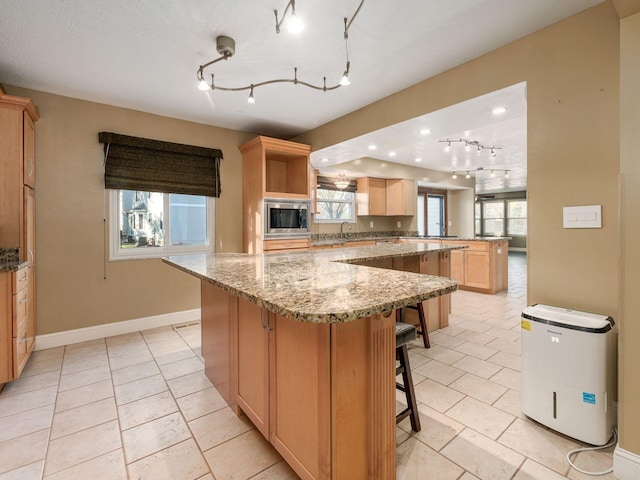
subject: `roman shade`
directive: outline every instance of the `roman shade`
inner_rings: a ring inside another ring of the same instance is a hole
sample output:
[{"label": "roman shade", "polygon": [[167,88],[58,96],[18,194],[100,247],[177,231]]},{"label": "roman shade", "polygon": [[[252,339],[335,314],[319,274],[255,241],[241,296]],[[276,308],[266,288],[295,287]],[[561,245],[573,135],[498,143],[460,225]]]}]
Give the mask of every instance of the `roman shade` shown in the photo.
[{"label": "roman shade", "polygon": [[322,189],[338,191],[356,192],[357,188],[357,182],[355,179],[351,179],[348,186],[342,189],[337,187],[334,182],[335,181],[333,178],[319,175],[317,178],[317,188]]},{"label": "roman shade", "polygon": [[221,192],[220,181],[220,161],[222,157],[222,150],[128,136],[107,132],[99,132],[99,142],[104,144],[105,164],[105,188],[161,192],[219,197]]}]

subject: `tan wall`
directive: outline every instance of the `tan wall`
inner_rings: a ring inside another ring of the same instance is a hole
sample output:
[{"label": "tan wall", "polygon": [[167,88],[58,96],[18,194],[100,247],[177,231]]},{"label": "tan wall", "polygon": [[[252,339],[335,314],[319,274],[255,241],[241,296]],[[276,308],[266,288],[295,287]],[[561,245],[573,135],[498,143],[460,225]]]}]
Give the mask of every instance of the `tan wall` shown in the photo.
[{"label": "tan wall", "polygon": [[622,205],[621,275],[622,282],[621,301],[621,314],[619,346],[620,375],[624,380],[620,385],[619,394],[620,398],[619,419],[621,424],[635,426],[635,428],[621,428],[620,433],[620,446],[626,450],[640,454],[640,377],[638,370],[640,364],[640,350],[638,346],[640,339],[640,278],[636,267],[640,264],[640,215],[640,165],[638,161],[638,133],[640,129],[640,12],[632,16],[622,20],[620,24],[621,54],[621,146],[620,155],[622,186],[621,201]]},{"label": "tan wall", "polygon": [[36,125],[37,182],[36,187],[37,214],[36,218],[37,282],[37,335],[196,308],[200,305],[199,282],[156,259],[107,262],[105,280],[104,207],[105,196],[102,144],[98,143],[98,132],[103,131],[222,149],[224,157],[221,163],[222,196],[216,201],[216,251],[242,251],[241,213],[241,157],[236,147],[253,137],[248,134],[40,92],[7,86],[7,93],[32,98],[39,109],[41,118]]},{"label": "tan wall", "polygon": [[[611,3],[606,2],[386,98],[295,138],[318,149],[523,81],[527,81],[528,117],[528,303],[546,303],[610,315],[618,320],[618,230],[619,110],[619,19]],[[603,229],[567,230],[562,228],[562,206],[602,204]],[[621,427],[625,440],[635,436],[634,447],[638,453],[637,439],[640,434],[639,412],[635,412],[632,423]],[[640,188],[640,177],[632,181],[635,189]],[[632,335],[633,342],[639,340],[637,329]],[[626,380],[628,374],[621,377],[622,389]]]}]

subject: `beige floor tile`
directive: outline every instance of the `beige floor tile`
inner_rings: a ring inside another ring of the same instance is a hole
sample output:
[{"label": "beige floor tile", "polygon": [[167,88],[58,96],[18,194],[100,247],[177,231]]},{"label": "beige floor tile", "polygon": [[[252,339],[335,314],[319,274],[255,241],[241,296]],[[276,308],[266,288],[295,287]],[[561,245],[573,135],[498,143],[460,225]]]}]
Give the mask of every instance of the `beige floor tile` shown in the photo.
[{"label": "beige floor tile", "polygon": [[427,350],[422,347],[414,347],[408,349],[409,363],[412,369],[425,364],[431,360],[427,357],[422,352]]},{"label": "beige floor tile", "polygon": [[521,351],[521,346],[519,342],[515,341],[511,341],[501,338],[496,338],[487,344],[486,346],[508,353],[515,355],[520,355]]},{"label": "beige floor tile", "polygon": [[566,454],[569,450],[580,447],[577,443],[571,441],[559,435],[557,435],[534,423],[525,421],[521,419],[517,419],[503,434],[499,439],[499,442],[549,468],[561,474],[565,474],[569,467],[565,457]]},{"label": "beige floor tile", "polygon": [[51,440],[68,435],[118,418],[114,397],[110,397],[105,399],[73,408],[56,414],[51,427]]},{"label": "beige floor tile", "polygon": [[414,438],[410,438],[399,446],[396,451],[396,476],[397,480],[413,480],[421,478],[432,478],[440,480],[457,480],[464,471],[457,465]]},{"label": "beige floor tile", "polygon": [[426,379],[414,387],[417,400],[424,404],[442,413],[443,413],[450,408],[464,397],[464,395],[452,389],[429,379]]},{"label": "beige floor tile", "polygon": [[147,397],[168,390],[167,384],[161,374],[149,377],[124,384],[114,387],[117,405],[121,405]]},{"label": "beige floor tile", "polygon": [[[611,453],[601,453],[597,451],[585,451],[572,456],[572,461],[578,468],[587,472],[603,472],[612,468],[613,460]],[[594,476],[579,472],[578,470],[571,468],[567,476],[569,479],[576,480],[583,480],[596,478],[606,480],[615,480],[613,473],[611,473],[595,477]]]},{"label": "beige floor tile", "polygon": [[65,347],[64,360],[75,359],[81,357],[86,357],[106,354],[106,345],[104,339],[87,342],[83,342],[80,344],[69,345]]},{"label": "beige floor tile", "polygon": [[226,407],[217,411],[196,419],[189,422],[189,426],[201,450],[205,451],[217,446],[250,430],[255,428],[246,416],[236,416],[230,408]]},{"label": "beige floor tile", "polygon": [[459,480],[476,480],[479,478],[470,473],[465,471],[465,473],[461,476]]},{"label": "beige floor tile", "polygon": [[520,336],[520,333],[509,329],[510,328],[493,327],[485,333],[498,338],[502,338],[511,341],[517,340]]},{"label": "beige floor tile", "polygon": [[4,417],[47,405],[52,404],[56,401],[56,394],[57,390],[56,386],[45,387],[45,388],[28,392],[22,394],[12,395],[4,397],[0,397],[0,418]]},{"label": "beige floor tile", "polygon": [[460,359],[464,357],[464,354],[456,351],[452,349],[444,347],[440,345],[433,345],[431,348],[427,349],[420,353],[432,359],[449,365]]},{"label": "beige floor tile", "polygon": [[110,380],[111,376],[110,370],[108,364],[107,365],[96,368],[75,373],[61,376],[58,391],[60,392],[108,380]]},{"label": "beige floor tile", "polygon": [[504,446],[478,433],[471,429],[467,428],[452,441],[441,450],[442,454],[482,480],[510,480],[524,460],[523,456]]},{"label": "beige floor tile", "polygon": [[[458,434],[466,427],[448,416],[440,413],[426,405],[419,403],[418,408],[420,418],[421,428],[420,432],[413,432],[411,435],[435,450],[438,451],[454,438]],[[398,425],[407,432],[411,431],[410,419],[407,418]]]},{"label": "beige floor tile", "polygon": [[62,359],[64,354],[65,346],[51,348],[50,349],[38,350],[33,351],[31,355],[30,361],[40,361],[47,360]]},{"label": "beige floor tile", "polygon": [[209,468],[194,440],[190,438],[184,441],[141,459],[133,463],[128,466],[130,480],[192,480],[201,478],[209,472]]},{"label": "beige floor tile", "polygon": [[112,345],[110,344],[107,345],[107,352],[110,359],[111,359],[125,355],[131,355],[142,352],[150,352],[150,351],[145,341],[140,336],[140,340],[133,340],[128,343],[121,343]]},{"label": "beige floor tile", "polygon": [[65,470],[105,454],[121,448],[120,434],[117,420],[106,423],[53,440],[49,444],[44,472],[45,476]]},{"label": "beige floor tile", "polygon": [[127,464],[132,463],[148,455],[152,454],[192,437],[186,424],[179,413],[174,413],[163,417],[159,418],[122,432],[122,438]]},{"label": "beige floor tile", "polygon": [[211,473],[209,473],[203,476],[198,478],[197,480],[215,480],[215,479]]},{"label": "beige floor tile", "polygon": [[439,329],[438,330],[439,333],[448,335],[452,336],[456,336],[461,333],[467,330],[463,328],[456,325],[451,324],[446,327]]},{"label": "beige floor tile", "polygon": [[116,386],[153,376],[161,373],[154,360],[120,369],[112,369],[112,377],[114,385]]},{"label": "beige floor tile", "polygon": [[495,338],[495,337],[486,333],[480,333],[473,330],[469,330],[465,329],[465,331],[456,336],[458,339],[462,339],[469,343],[472,343],[477,345],[482,346],[488,343]]},{"label": "beige floor tile", "polygon": [[496,384],[491,381],[469,373],[467,373],[451,384],[450,383],[449,387],[479,400],[488,404],[492,404],[502,395],[507,391],[507,388],[501,385]]},{"label": "beige floor tile", "polygon": [[0,399],[13,395],[21,394],[45,388],[53,385],[57,385],[60,378],[59,372],[54,371],[31,376],[22,377],[5,385],[5,386],[0,395]]},{"label": "beige floor tile", "polygon": [[62,372],[63,376],[87,370],[104,367],[109,368],[108,356],[104,353],[90,356],[82,355],[68,357],[65,353],[65,357],[63,361]]},{"label": "beige floor tile", "polygon": [[413,367],[412,369],[419,374],[444,385],[448,385],[460,377],[465,374],[465,372],[449,365],[442,363],[436,360],[432,360],[426,364],[417,368]]},{"label": "beige floor tile", "polygon": [[114,394],[111,380],[106,380],[58,393],[55,412],[60,412],[108,398],[113,397]]},{"label": "beige floor tile", "polygon": [[178,408],[169,391],[165,391],[139,400],[127,403],[118,407],[119,418],[121,430],[126,430],[150,421],[167,415],[176,412]]},{"label": "beige floor tile", "polygon": [[65,346],[65,354],[72,351],[77,350],[81,350],[87,348],[105,346],[106,344],[104,337],[99,339],[96,339],[80,342],[69,344]]},{"label": "beige floor tile", "polygon": [[437,335],[437,331],[430,335],[430,342],[432,346],[439,345],[447,348],[452,349],[464,343],[466,340],[450,336],[445,334]]},{"label": "beige floor tile", "polygon": [[175,332],[171,326],[166,326],[142,331],[141,333],[148,344],[163,342],[174,340],[181,340],[179,335]]},{"label": "beige floor tile", "polygon": [[455,350],[462,353],[466,355],[470,355],[479,359],[486,360],[493,355],[499,351],[495,349],[471,342],[467,342],[455,348]]},{"label": "beige floor tile", "polygon": [[118,449],[91,459],[68,469],[63,470],[54,474],[48,476],[43,480],[69,480],[73,479],[110,480],[127,480],[127,473],[122,448]]},{"label": "beige floor tile", "polygon": [[248,479],[282,460],[280,456],[256,429],[247,432],[205,452],[205,457],[216,480],[227,480]]},{"label": "beige floor tile", "polygon": [[54,359],[50,359],[38,360],[30,359],[25,366],[21,374],[21,377],[26,377],[40,374],[50,372],[60,372],[62,365],[62,356]]},{"label": "beige floor tile", "polygon": [[129,333],[121,334],[108,337],[105,339],[108,349],[116,346],[123,345],[128,345],[137,344],[141,342],[146,344],[144,338],[140,332],[131,332]]},{"label": "beige floor tile", "polygon": [[179,377],[204,370],[204,364],[197,356],[192,356],[192,357],[175,362],[159,366],[166,380],[170,380]]},{"label": "beige floor tile", "polygon": [[49,434],[49,430],[42,430],[37,432],[4,442],[0,442],[0,474],[1,474],[44,460],[46,452]]},{"label": "beige floor tile", "polygon": [[44,459],[39,461],[38,461],[10,471],[0,475],[0,480],[41,480],[44,466]]},{"label": "beige floor tile", "polygon": [[527,417],[522,413],[521,402],[521,393],[517,391],[513,390],[507,390],[497,401],[492,404],[493,406],[513,415],[523,419]]},{"label": "beige floor tile", "polygon": [[212,384],[206,376],[203,371],[198,372],[173,379],[167,382],[174,396],[177,398],[184,396],[212,387]]},{"label": "beige floor tile", "polygon": [[515,417],[503,411],[493,407],[471,397],[466,397],[446,412],[446,415],[466,426],[494,440],[514,421]]},{"label": "beige floor tile", "polygon": [[285,461],[281,461],[276,464],[253,477],[249,480],[297,480],[300,478],[298,476]]},{"label": "beige floor tile", "polygon": [[53,416],[54,404],[44,406],[1,418],[0,419],[0,442],[2,442],[42,430],[51,428],[51,423]]},{"label": "beige floor tile", "polygon": [[[484,333],[490,329],[491,327],[483,323],[478,321],[468,320],[469,321],[462,322],[459,326],[466,329],[479,333]],[[482,313],[481,308],[478,313]]]},{"label": "beige floor tile", "polygon": [[191,358],[199,358],[194,351],[187,347],[182,349],[174,351],[166,352],[161,352],[157,354],[154,353],[154,358],[157,364],[161,366],[164,365],[177,362],[181,360],[185,360]]},{"label": "beige floor tile", "polygon": [[110,356],[109,359],[110,366],[112,370],[116,370],[153,361],[153,357],[148,348],[141,349],[129,353],[116,356]]},{"label": "beige floor tile", "polygon": [[452,366],[486,379],[487,379],[496,374],[502,367],[474,357],[467,356],[452,364]]},{"label": "beige floor tile", "polygon": [[504,368],[495,375],[489,379],[493,382],[504,386],[513,390],[520,391],[521,389],[521,375],[519,371],[512,370],[508,368]]},{"label": "beige floor tile", "polygon": [[226,402],[215,388],[212,387],[177,399],[178,405],[185,419],[189,421],[221,409],[227,406]]},{"label": "beige floor tile", "polygon": [[521,358],[520,354],[514,354],[500,351],[494,355],[487,360],[492,363],[518,371],[522,370],[521,369]]},{"label": "beige floor tile", "polygon": [[565,477],[535,462],[530,459],[526,459],[523,465],[513,478],[513,480],[565,480]]}]

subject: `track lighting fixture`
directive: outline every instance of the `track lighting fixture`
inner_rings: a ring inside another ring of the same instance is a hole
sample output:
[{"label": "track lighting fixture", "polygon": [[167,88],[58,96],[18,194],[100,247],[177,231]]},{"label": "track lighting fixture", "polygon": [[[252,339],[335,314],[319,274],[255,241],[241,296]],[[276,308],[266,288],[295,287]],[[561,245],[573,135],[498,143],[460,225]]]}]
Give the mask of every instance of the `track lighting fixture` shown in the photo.
[{"label": "track lighting fixture", "polygon": [[[490,170],[490,177],[495,179],[495,172],[504,172],[504,178],[509,178],[510,170],[506,169],[495,168]],[[467,179],[471,178],[471,172],[479,172],[487,170],[485,167],[478,167],[478,168],[470,170],[465,171],[465,178]],[[458,174],[463,172],[451,171],[451,179],[457,179]]]},{"label": "track lighting fixture", "polygon": [[476,148],[476,155],[480,155],[483,150],[490,150],[490,157],[495,158],[496,154],[495,150],[501,149],[503,148],[495,145],[489,146],[484,145],[479,142],[475,140],[466,140],[461,138],[457,139],[447,139],[445,140],[439,140],[440,143],[444,143],[448,144],[444,147],[444,151],[447,153],[451,151],[451,143],[465,143],[465,152],[471,152],[471,149],[474,145]]},{"label": "track lighting fixture", "polygon": [[[220,56],[209,62],[199,66],[197,72],[198,88],[204,91],[209,90],[236,91],[251,90],[247,103],[255,103],[253,92],[254,88],[276,83],[292,83],[296,85],[302,85],[317,90],[327,91],[334,90],[342,86],[350,85],[350,63],[348,46],[349,30],[365,1],[361,0],[351,19],[344,18],[344,29],[343,36],[345,44],[346,60],[345,69],[338,83],[327,85],[327,77],[323,77],[322,84],[308,82],[298,79],[296,66],[294,72],[293,78],[280,78],[253,83],[247,86],[227,87],[216,84],[212,73],[210,84],[205,78],[205,69],[222,60],[227,60],[235,54],[235,42],[233,38],[226,36],[217,36],[216,41],[216,49]],[[280,29],[290,9],[287,25],[290,31],[301,31],[302,23],[296,12],[295,0],[289,0],[280,19],[278,17],[278,11],[274,10],[276,25],[276,34],[280,34]]]}]

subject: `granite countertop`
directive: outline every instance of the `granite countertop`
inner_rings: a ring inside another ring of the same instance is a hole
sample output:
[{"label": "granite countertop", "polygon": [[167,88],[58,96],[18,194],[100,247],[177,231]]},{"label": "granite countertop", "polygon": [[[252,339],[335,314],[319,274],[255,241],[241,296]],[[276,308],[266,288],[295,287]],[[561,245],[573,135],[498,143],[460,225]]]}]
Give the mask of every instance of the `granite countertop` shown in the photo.
[{"label": "granite countertop", "polygon": [[357,265],[349,263],[379,259],[419,255],[465,247],[421,244],[385,244],[375,246],[349,247],[332,250],[303,251],[260,255],[233,253],[180,255],[163,258],[164,262],[260,306],[283,316],[304,322],[323,323],[347,322],[410,305],[457,290],[457,283],[447,278]]},{"label": "granite countertop", "polygon": [[504,240],[508,240],[512,237],[473,237],[469,238],[457,237],[424,237],[399,235],[401,236],[379,236],[365,237],[359,236],[355,237],[335,238],[326,238],[322,240],[312,240],[311,246],[347,245],[351,242],[372,241],[392,241],[398,239],[425,240],[456,241],[463,241],[467,242],[474,241],[480,241],[495,242]]},{"label": "granite countertop", "polygon": [[21,261],[19,258],[19,252],[18,248],[0,248],[0,272],[9,271],[17,271],[29,264],[26,260]]}]

